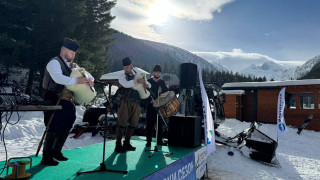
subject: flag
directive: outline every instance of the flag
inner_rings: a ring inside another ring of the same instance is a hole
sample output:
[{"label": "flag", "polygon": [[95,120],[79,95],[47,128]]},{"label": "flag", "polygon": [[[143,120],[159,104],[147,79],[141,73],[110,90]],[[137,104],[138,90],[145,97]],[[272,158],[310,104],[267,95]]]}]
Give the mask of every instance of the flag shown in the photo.
[{"label": "flag", "polygon": [[211,111],[209,102],[207,94],[205,89],[204,86],[202,78],[202,71],[200,65],[198,65],[198,71],[200,84],[202,101],[203,103],[203,111],[204,125],[205,139],[207,150],[207,155],[209,155],[216,150],[215,143],[214,124]]},{"label": "flag", "polygon": [[280,137],[288,132],[288,129],[285,122],[284,117],[285,100],[285,88],[282,88],[279,94],[278,99],[277,117],[277,137]]}]

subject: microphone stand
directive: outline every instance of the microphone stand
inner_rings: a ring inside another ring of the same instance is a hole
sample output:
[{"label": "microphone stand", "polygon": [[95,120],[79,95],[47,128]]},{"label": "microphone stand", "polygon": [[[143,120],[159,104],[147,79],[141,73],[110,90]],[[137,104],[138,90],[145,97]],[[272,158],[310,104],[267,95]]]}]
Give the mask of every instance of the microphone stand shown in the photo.
[{"label": "microphone stand", "polygon": [[[104,122],[104,132],[103,139],[104,137],[103,149],[103,153],[102,162],[100,164],[100,169],[96,170],[81,172],[77,172],[77,175],[92,173],[99,172],[112,172],[117,173],[128,174],[128,171],[124,171],[116,170],[107,169],[105,163],[105,148],[107,133],[107,118],[108,110],[106,110]],[[104,90],[103,86],[108,84],[98,81],[94,81],[98,84],[100,84],[105,96],[108,103],[108,105],[113,115],[114,115],[113,111],[111,107],[107,96]]]},{"label": "microphone stand", "polygon": [[[174,152],[169,152],[158,150],[158,144],[157,140],[158,134],[158,128],[159,114],[161,118],[165,124],[166,124],[163,117],[159,111],[159,108],[157,108],[153,106],[156,109],[157,113],[157,119],[156,134],[156,144],[154,148],[154,150],[145,150],[145,152],[154,152],[148,155],[149,158],[153,156],[152,155],[158,152],[163,153],[168,153],[170,155],[174,154],[172,153]],[[152,98],[156,95],[148,88],[146,89],[150,92],[151,96],[150,94],[152,100],[155,102],[154,98]],[[158,93],[158,105],[159,103],[159,91]]]}]

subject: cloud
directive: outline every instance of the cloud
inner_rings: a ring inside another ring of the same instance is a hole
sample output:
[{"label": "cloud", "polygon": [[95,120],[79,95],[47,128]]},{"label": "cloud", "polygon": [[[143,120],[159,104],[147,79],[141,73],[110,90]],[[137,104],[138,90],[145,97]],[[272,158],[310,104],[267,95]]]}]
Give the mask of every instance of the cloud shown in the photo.
[{"label": "cloud", "polygon": [[257,53],[247,53],[240,49],[234,49],[230,52],[225,52],[221,51],[215,52],[192,52],[195,54],[210,62],[213,61],[217,63],[221,64],[225,66],[230,70],[239,72],[244,69],[253,64],[260,66],[264,63],[266,62],[270,62],[270,61],[281,65],[286,67],[287,68],[296,66],[301,65],[305,62],[303,61],[285,61],[277,60],[266,55],[261,54]]},{"label": "cloud", "polygon": [[233,58],[242,58],[246,59],[251,60],[254,62],[257,60],[262,59],[264,59],[272,61],[278,61],[268,56],[256,53],[248,53],[244,52],[240,49],[235,48],[230,52],[216,51],[218,52],[195,52],[193,53],[205,55],[209,55],[213,57],[218,60],[218,59]]},{"label": "cloud", "polygon": [[116,5],[111,11],[112,15],[116,16],[116,17],[111,23],[111,27],[119,31],[140,39],[146,39],[155,41],[160,42],[164,42],[163,38],[152,29],[147,21],[146,22],[147,17],[144,11],[132,1],[124,0],[117,0],[117,4]]},{"label": "cloud", "polygon": [[235,0],[203,0],[199,1],[193,0],[172,0],[174,1],[170,1],[171,5],[180,12],[177,14],[181,15],[176,17],[184,18],[192,20],[211,20],[213,17],[213,13],[216,12],[220,12],[222,11],[222,7],[234,1]]},{"label": "cloud", "polygon": [[265,36],[271,36],[276,34],[278,32],[274,31],[272,31],[264,33]]},{"label": "cloud", "polygon": [[[213,17],[212,13],[217,12],[222,12],[222,7],[234,1],[235,0],[200,0],[202,1],[196,0],[139,0],[118,0],[115,9],[121,8],[125,9],[131,12],[130,14],[134,14],[135,13],[139,16],[143,16],[147,18],[148,14],[146,11],[154,5],[157,6],[151,10],[156,10],[157,8],[161,8],[163,14],[168,14],[175,17],[188,19],[193,20],[211,20]],[[131,15],[127,18],[132,18]]]},{"label": "cloud", "polygon": [[116,16],[116,19],[123,19],[127,20],[140,21],[148,17],[146,17],[146,16],[140,8],[132,4],[133,3],[127,0],[117,0],[117,3],[115,7],[111,10],[112,14]]},{"label": "cloud", "polygon": [[112,21],[111,26],[115,29],[140,39],[146,39],[166,43],[162,37],[158,34],[154,30],[152,25],[163,25],[168,20],[170,16],[184,19],[193,20],[213,20],[213,12],[221,12],[223,7],[227,4],[232,2],[235,0],[200,0],[202,1],[194,0],[117,0],[117,5],[111,10],[111,14],[117,17]]}]

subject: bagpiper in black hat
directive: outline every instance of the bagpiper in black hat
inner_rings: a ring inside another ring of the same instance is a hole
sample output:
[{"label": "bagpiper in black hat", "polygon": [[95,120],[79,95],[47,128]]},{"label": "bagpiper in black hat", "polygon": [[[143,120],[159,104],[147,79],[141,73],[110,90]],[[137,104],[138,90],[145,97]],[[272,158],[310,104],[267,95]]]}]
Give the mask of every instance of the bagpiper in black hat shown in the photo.
[{"label": "bagpiper in black hat", "polygon": [[69,38],[66,38],[62,46],[72,51],[76,52],[79,47],[79,44],[73,40]]},{"label": "bagpiper in black hat", "polygon": [[154,72],[161,72],[161,66],[158,64],[154,66],[153,71]]},{"label": "bagpiper in black hat", "polygon": [[132,64],[132,63],[129,57],[127,57],[123,59],[122,62],[123,66],[128,66]]}]

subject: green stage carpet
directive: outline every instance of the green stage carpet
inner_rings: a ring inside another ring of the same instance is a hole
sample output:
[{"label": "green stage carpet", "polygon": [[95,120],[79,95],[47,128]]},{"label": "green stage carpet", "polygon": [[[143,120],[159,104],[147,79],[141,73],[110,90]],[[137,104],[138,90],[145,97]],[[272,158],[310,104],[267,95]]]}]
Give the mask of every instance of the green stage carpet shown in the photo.
[{"label": "green stage carpet", "polygon": [[[69,160],[60,162],[58,166],[44,166],[40,164],[42,156],[40,154],[38,157],[32,156],[31,157],[33,161],[32,164],[31,179],[47,180],[50,179],[92,179],[109,179],[113,180],[120,179],[130,179],[134,180],[143,178],[153,173],[178,160],[200,148],[201,147],[194,148],[158,146],[159,150],[173,152],[173,154],[169,155],[160,152],[154,153],[149,159],[149,155],[153,152],[145,152],[146,149],[153,150],[155,143],[152,143],[152,147],[145,147],[145,137],[133,137],[131,142],[133,146],[137,147],[136,151],[129,151],[125,153],[114,153],[115,144],[115,140],[106,142],[105,162],[107,169],[128,171],[128,174],[124,174],[109,172],[99,172],[88,174],[76,175],[77,172],[96,170],[100,169],[100,164],[102,160],[103,143],[96,144],[63,151],[63,154],[69,158]],[[5,172],[0,176],[4,177],[6,174]],[[4,164],[4,162],[0,162],[0,166]],[[19,157],[18,153],[16,157]]]}]

